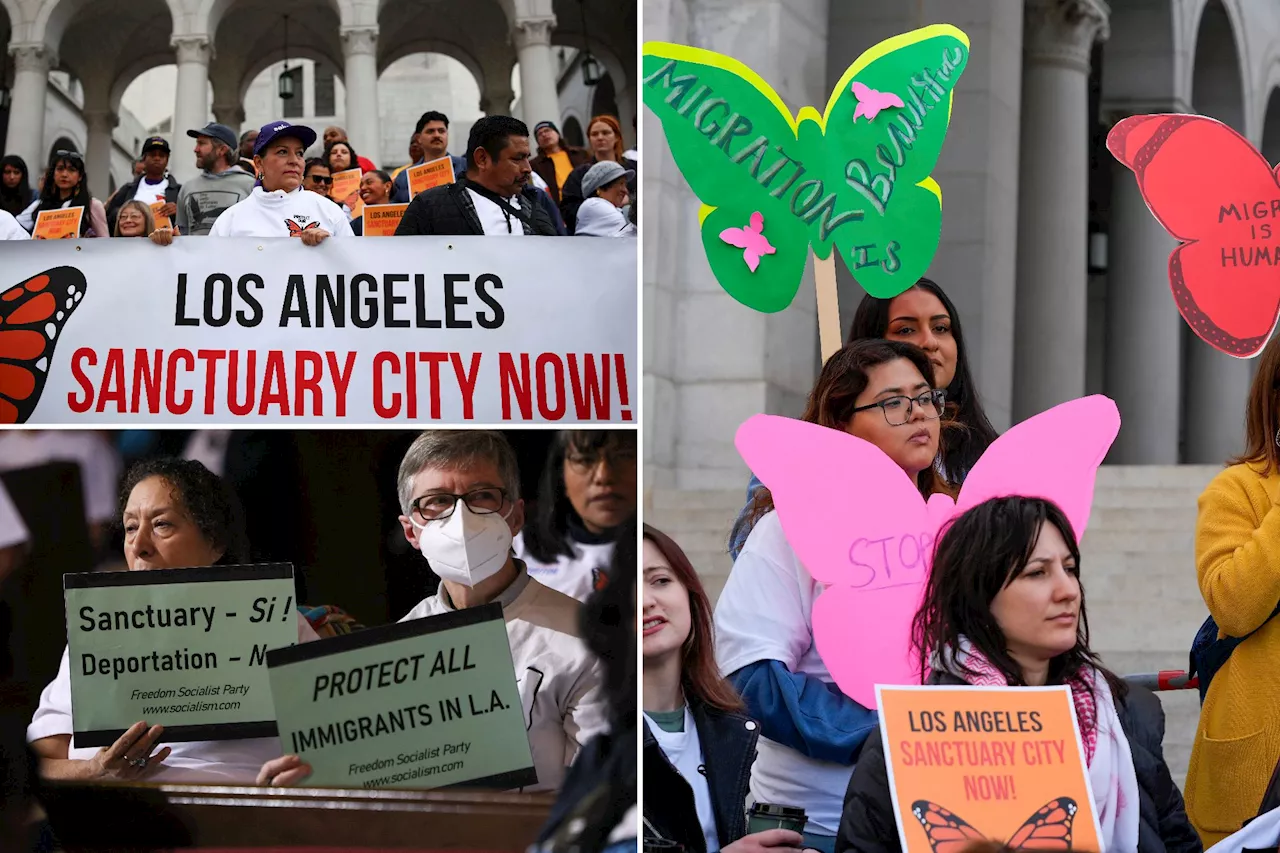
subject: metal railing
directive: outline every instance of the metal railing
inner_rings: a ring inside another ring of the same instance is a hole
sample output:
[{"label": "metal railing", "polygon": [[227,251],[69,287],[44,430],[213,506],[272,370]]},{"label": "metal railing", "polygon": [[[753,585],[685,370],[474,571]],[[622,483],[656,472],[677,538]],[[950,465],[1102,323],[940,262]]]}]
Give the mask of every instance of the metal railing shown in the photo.
[{"label": "metal railing", "polygon": [[1129,683],[1140,686],[1153,691],[1165,691],[1189,689],[1199,689],[1198,677],[1190,676],[1186,670],[1164,670],[1153,673],[1141,673],[1125,675],[1124,680]]}]

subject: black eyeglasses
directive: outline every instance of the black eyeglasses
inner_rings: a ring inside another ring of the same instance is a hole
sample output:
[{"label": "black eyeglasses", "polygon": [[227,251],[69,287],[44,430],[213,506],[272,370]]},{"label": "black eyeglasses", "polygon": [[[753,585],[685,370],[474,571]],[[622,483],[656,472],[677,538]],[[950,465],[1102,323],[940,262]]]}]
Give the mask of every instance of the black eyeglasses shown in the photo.
[{"label": "black eyeglasses", "polygon": [[507,500],[507,493],[505,489],[497,488],[483,488],[460,494],[439,493],[422,496],[415,499],[411,505],[411,513],[424,522],[447,519],[451,516],[460,500],[475,514],[492,514],[500,511]]},{"label": "black eyeglasses", "polygon": [[326,185],[330,185],[333,181],[332,177],[324,177],[316,175],[307,176],[313,182]]},{"label": "black eyeglasses", "polygon": [[854,408],[853,413],[864,411],[874,408],[881,408],[888,424],[893,426],[904,425],[910,420],[914,406],[919,406],[927,419],[936,419],[940,417],[944,406],[946,393],[944,389],[935,389],[923,393],[913,398],[903,395],[894,396],[868,405]]}]

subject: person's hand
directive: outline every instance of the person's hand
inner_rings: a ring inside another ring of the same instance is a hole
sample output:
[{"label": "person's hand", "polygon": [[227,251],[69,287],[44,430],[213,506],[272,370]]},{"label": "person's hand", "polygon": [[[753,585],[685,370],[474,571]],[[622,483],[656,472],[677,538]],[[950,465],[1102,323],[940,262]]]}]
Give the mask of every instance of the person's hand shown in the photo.
[{"label": "person's hand", "polygon": [[313,768],[296,755],[287,755],[266,762],[260,770],[256,780],[256,785],[268,787],[287,787],[295,785],[311,773]]},{"label": "person's hand", "polygon": [[102,748],[94,757],[88,760],[91,778],[125,782],[142,780],[155,773],[173,750],[167,746],[152,754],[153,749],[157,740],[163,732],[163,726],[149,726],[144,722],[137,722],[110,746]]},{"label": "person's hand", "polygon": [[170,218],[174,217],[177,212],[177,208],[176,203],[166,203],[159,209],[159,215]]},{"label": "person's hand", "polygon": [[344,202],[349,210],[354,210],[360,199],[358,191],[352,192]]},{"label": "person's hand", "polygon": [[791,830],[781,829],[772,829],[745,836],[722,849],[722,853],[801,853],[804,839],[802,834]]},{"label": "person's hand", "polygon": [[152,242],[157,245],[166,246],[171,244],[176,237],[180,235],[180,230],[175,226],[167,228],[158,228],[152,231],[149,236]]},{"label": "person's hand", "polygon": [[312,246],[318,245],[324,240],[330,236],[330,233],[322,229],[310,229],[301,231],[295,235],[290,236],[299,236],[305,245]]}]

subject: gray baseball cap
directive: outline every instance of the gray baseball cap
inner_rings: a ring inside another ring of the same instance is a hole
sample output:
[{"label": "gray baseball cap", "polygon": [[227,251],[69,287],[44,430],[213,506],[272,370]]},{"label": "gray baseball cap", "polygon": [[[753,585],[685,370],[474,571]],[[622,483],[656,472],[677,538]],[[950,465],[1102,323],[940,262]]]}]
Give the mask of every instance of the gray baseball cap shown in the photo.
[{"label": "gray baseball cap", "polygon": [[588,169],[582,180],[583,198],[590,198],[594,196],[597,190],[621,177],[630,180],[635,177],[635,172],[624,167],[613,161],[602,161],[595,164]]}]

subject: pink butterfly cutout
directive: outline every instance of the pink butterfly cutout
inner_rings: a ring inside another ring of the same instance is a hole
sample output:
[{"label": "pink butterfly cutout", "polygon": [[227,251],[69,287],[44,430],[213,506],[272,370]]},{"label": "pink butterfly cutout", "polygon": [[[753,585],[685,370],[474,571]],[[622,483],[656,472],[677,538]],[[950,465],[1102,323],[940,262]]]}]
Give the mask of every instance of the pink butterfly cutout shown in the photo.
[{"label": "pink butterfly cutout", "polygon": [[744,260],[750,271],[754,273],[759,265],[761,256],[774,254],[776,250],[763,235],[763,215],[757,211],[751,215],[749,224],[744,228],[727,228],[721,232],[720,238],[729,245],[744,249]]},{"label": "pink butterfly cutout", "polygon": [[783,530],[799,560],[824,588],[812,607],[812,630],[819,653],[840,690],[867,708],[876,707],[874,684],[920,684],[919,667],[910,652],[911,622],[922,595],[936,539],[948,520],[993,497],[1020,495],[1050,499],[1063,509],[1078,540],[1088,524],[1097,469],[1120,429],[1120,417],[1114,402],[1099,394],[1065,403],[1015,426],[995,441],[969,472],[957,500],[936,493],[926,502],[905,472],[874,445],[838,430],[778,416],[756,415],[739,427],[735,442],[741,456],[771,491]]},{"label": "pink butterfly cutout", "polygon": [[893,107],[902,108],[905,104],[900,97],[890,92],[883,92],[873,89],[855,80],[852,84],[851,89],[858,101],[853,117],[855,124],[859,116],[865,116],[868,120],[873,121],[881,110]]}]

